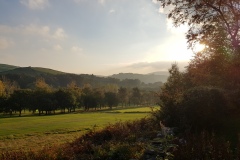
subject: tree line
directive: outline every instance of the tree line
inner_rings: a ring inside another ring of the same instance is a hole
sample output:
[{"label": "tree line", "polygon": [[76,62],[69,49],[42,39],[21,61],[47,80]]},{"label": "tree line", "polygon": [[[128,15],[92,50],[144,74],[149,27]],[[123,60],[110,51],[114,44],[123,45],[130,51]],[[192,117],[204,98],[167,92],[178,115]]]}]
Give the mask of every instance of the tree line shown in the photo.
[{"label": "tree line", "polygon": [[44,114],[54,114],[56,110],[61,110],[62,113],[69,112],[74,112],[76,109],[81,108],[86,111],[93,109],[102,109],[103,107],[107,107],[110,109],[115,106],[119,105],[123,107],[134,105],[151,105],[156,104],[156,100],[153,95],[154,93],[152,92],[141,90],[137,87],[132,88],[120,87],[113,84],[109,84],[103,87],[95,88],[90,85],[91,84],[86,84],[82,87],[78,87],[74,81],[66,86],[68,87],[53,88],[47,84],[43,78],[38,78],[35,83],[34,89],[22,89],[18,87],[15,83],[7,80],[3,81],[0,81],[0,113],[12,115],[14,113],[19,113],[20,117],[23,111],[28,110],[34,113],[38,112],[39,115]]}]

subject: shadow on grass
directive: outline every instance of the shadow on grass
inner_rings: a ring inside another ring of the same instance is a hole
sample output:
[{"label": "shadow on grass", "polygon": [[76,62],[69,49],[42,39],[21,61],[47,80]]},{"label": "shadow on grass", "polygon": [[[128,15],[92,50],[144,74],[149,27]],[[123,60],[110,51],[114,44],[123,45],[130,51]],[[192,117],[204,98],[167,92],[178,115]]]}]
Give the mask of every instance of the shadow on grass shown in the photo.
[{"label": "shadow on grass", "polygon": [[34,117],[51,116],[61,115],[70,114],[81,114],[98,113],[108,113],[112,114],[123,113],[132,113],[130,114],[139,113],[151,113],[151,111],[121,111],[124,110],[133,109],[142,108],[146,108],[146,106],[132,106],[128,107],[115,107],[111,109],[109,108],[98,109],[94,109],[94,108],[87,111],[83,110],[84,109],[79,109],[73,112],[66,112],[56,111],[55,113],[51,113],[47,114],[43,113],[39,114],[40,113],[32,113],[30,112],[26,113],[22,113],[22,114],[20,117],[18,113],[12,113],[12,115],[6,114],[0,114],[0,119],[5,118],[11,118],[28,117]]}]

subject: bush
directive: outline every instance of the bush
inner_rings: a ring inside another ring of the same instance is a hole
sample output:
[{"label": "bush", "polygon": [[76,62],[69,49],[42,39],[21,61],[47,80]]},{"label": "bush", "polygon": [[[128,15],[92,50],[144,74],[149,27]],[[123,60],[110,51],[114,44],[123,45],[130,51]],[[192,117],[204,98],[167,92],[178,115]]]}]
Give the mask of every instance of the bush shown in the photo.
[{"label": "bush", "polygon": [[201,160],[207,159],[205,160],[222,159],[229,160],[234,159],[238,159],[239,155],[238,155],[232,151],[230,147],[230,143],[222,138],[216,136],[207,132],[202,132],[199,134],[190,134],[185,137],[186,143],[182,143],[178,144],[178,149],[173,152],[174,156],[174,159],[179,160],[183,160],[183,159],[187,160],[196,159],[203,159]]},{"label": "bush", "polygon": [[174,98],[169,100],[170,101],[163,106],[158,114],[157,112],[155,116],[162,121],[163,121],[166,126],[171,127],[178,127],[185,130],[186,129],[198,131],[203,130],[209,130],[216,129],[222,123],[226,116],[227,112],[227,102],[224,90],[217,88],[210,87],[204,86],[194,87],[190,89],[183,91],[181,95],[177,96],[178,103],[173,103],[176,101]]},{"label": "bush", "polygon": [[183,121],[184,125],[191,129],[197,130],[201,130],[205,129],[208,130],[215,129],[222,123],[226,116],[225,117],[226,109],[226,102],[225,98],[224,93],[221,89],[208,87],[200,86],[202,87],[196,87],[188,90],[184,93],[182,101],[180,105],[182,106],[182,112],[183,118],[182,123]]}]

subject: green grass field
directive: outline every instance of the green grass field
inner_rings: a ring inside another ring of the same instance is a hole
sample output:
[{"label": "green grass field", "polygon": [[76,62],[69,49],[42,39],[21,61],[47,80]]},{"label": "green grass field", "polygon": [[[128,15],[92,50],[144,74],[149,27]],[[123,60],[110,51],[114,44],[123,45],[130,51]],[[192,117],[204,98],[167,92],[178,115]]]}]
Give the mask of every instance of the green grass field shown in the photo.
[{"label": "green grass field", "polygon": [[[109,110],[109,112],[116,113],[144,113],[144,112],[146,113],[151,112],[151,108],[150,107],[133,107],[126,109],[127,108],[122,108],[121,110],[121,108],[113,110]],[[155,111],[160,108],[158,107],[156,107],[156,106],[152,108],[154,112]]]},{"label": "green grass field", "polygon": [[109,110],[98,112],[87,112],[79,113],[63,114],[43,116],[29,116],[6,118],[0,118],[0,151],[9,150],[17,150],[21,149],[23,150],[36,149],[36,150],[46,146],[57,145],[67,142],[69,142],[75,139],[90,130],[100,129],[109,124],[112,123],[112,124],[119,121],[125,121],[139,119],[148,116],[151,110],[149,107],[141,107],[137,108],[133,108],[115,109],[111,112]]}]

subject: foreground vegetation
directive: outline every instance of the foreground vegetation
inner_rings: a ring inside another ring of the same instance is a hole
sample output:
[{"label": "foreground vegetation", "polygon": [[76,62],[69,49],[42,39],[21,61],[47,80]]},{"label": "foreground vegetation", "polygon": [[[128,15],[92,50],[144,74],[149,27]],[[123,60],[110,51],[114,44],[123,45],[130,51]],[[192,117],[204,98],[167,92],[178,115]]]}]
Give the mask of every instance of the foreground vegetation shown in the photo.
[{"label": "foreground vegetation", "polygon": [[51,148],[45,148],[39,152],[35,152],[31,151],[27,152],[18,151],[14,152],[8,152],[2,153],[0,158],[4,160],[7,159],[19,159],[21,156],[21,159],[50,159],[85,159],[119,159],[141,158],[148,140],[156,136],[156,132],[157,126],[154,125],[153,120],[149,119],[143,119],[137,121],[125,123],[119,122],[113,125],[108,126],[102,130],[98,131],[92,131],[70,143],[68,143],[63,146],[55,146]]},{"label": "foreground vegetation", "polygon": [[[231,147],[230,142],[225,140],[223,137],[217,136],[214,133],[210,134],[207,132],[201,132],[198,134],[194,134],[190,133],[186,136],[179,137],[175,135],[171,135],[163,136],[159,126],[157,117],[152,116],[150,117],[132,121],[122,122],[118,122],[114,124],[110,124],[103,128],[104,129],[96,130],[92,129],[85,134],[77,138],[71,142],[66,143],[62,145],[52,145],[46,146],[37,151],[31,150],[23,150],[2,152],[0,155],[0,159],[4,160],[15,159],[33,160],[36,159],[52,160],[57,159],[76,159],[83,160],[87,159],[95,160],[106,159],[123,160],[136,159],[143,160],[151,158],[164,159],[206,159],[239,159],[239,149]],[[53,136],[56,141],[58,138]]]},{"label": "foreground vegetation", "polygon": [[240,12],[239,8],[240,4],[240,0],[230,0],[226,1],[218,0],[203,0],[199,1],[177,0],[160,0],[162,7],[169,7],[170,9],[168,16],[173,22],[175,26],[186,24],[189,26],[186,36],[189,47],[193,48],[197,44],[201,44],[205,45],[205,49],[196,53],[184,72],[179,71],[178,65],[174,63],[169,70],[170,76],[162,88],[159,97],[161,101],[161,109],[158,116],[166,126],[179,128],[181,134],[186,140],[186,144],[181,146],[176,154],[176,159],[204,159],[239,159],[239,147],[238,149],[240,119],[239,121],[240,109],[240,100],[239,102],[240,89]]}]

